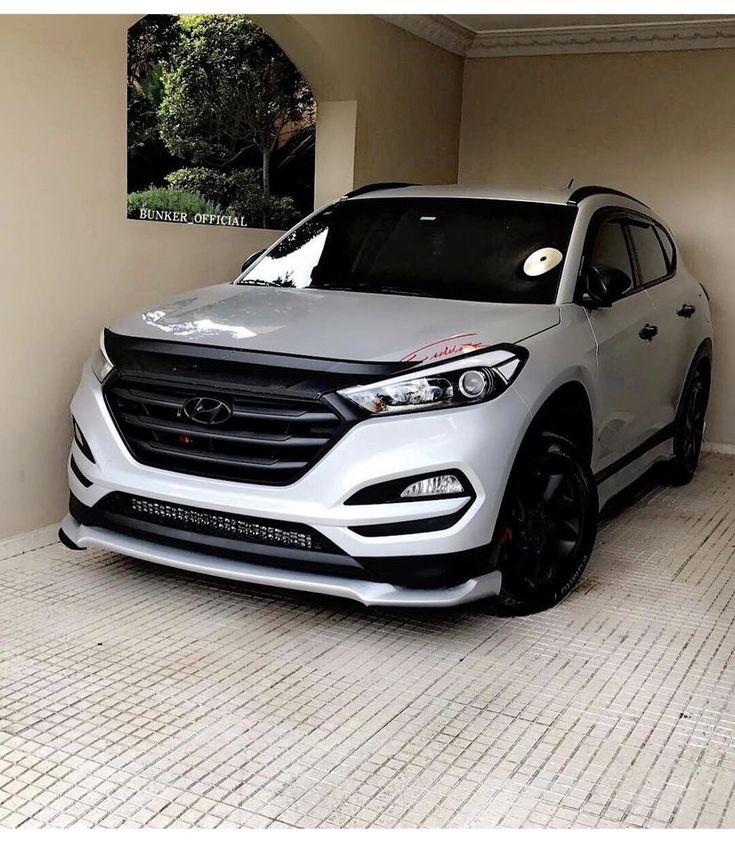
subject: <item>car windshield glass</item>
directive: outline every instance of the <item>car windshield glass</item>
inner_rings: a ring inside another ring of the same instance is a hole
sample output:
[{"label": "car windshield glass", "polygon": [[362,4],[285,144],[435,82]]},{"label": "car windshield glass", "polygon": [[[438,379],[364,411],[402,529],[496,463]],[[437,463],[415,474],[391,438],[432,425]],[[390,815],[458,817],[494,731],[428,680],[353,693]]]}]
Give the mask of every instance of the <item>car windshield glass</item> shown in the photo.
[{"label": "car windshield glass", "polygon": [[237,279],[237,284],[377,293],[496,303],[554,303],[575,213],[571,206],[530,202],[453,198],[360,198],[339,202],[306,220]]}]

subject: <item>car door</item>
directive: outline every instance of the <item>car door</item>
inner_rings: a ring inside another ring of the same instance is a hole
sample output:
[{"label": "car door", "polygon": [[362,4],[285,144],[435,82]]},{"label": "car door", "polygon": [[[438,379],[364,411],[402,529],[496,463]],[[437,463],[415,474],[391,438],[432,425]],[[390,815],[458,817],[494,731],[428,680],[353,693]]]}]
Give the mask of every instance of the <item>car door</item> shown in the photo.
[{"label": "car door", "polygon": [[588,317],[597,343],[598,389],[597,459],[601,470],[635,450],[656,432],[658,423],[655,411],[658,406],[653,400],[660,394],[656,372],[649,367],[658,344],[654,328],[655,307],[648,291],[638,286],[638,277],[632,252],[625,214],[619,211],[601,215],[592,221],[588,239],[589,250],[585,251],[589,265],[603,265],[621,269],[631,280],[630,288],[609,307],[588,309]]},{"label": "car door", "polygon": [[677,272],[675,247],[667,232],[658,223],[642,218],[630,220],[629,229],[635,253],[641,286],[646,287],[655,307],[654,323],[659,330],[656,339],[659,345],[651,349],[651,364],[659,377],[664,391],[659,400],[661,405],[657,418],[661,428],[673,421],[685,378],[698,341],[695,324],[691,321],[700,306],[700,290],[685,271]]}]

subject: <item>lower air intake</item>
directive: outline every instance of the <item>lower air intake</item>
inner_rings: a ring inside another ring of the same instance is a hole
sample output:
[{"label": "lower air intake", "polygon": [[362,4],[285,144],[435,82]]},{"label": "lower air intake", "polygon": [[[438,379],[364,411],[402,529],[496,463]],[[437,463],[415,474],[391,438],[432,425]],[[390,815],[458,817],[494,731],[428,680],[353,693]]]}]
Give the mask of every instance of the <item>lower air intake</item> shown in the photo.
[{"label": "lower air intake", "polygon": [[268,545],[315,552],[332,553],[338,551],[327,539],[305,525],[254,518],[187,506],[117,492],[104,497],[95,507],[94,511],[145,522],[168,528],[246,543]]}]

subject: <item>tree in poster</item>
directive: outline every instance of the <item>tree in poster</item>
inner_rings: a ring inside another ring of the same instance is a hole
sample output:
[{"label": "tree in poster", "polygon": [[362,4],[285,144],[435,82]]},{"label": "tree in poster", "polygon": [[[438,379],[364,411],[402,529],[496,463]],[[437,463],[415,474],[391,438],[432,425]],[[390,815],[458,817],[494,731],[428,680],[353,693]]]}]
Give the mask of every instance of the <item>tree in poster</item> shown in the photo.
[{"label": "tree in poster", "polygon": [[175,16],[167,15],[147,15],[135,23],[128,31],[127,47],[128,55],[128,156],[141,158],[170,159],[171,155],[165,149],[160,138],[157,114],[162,95],[162,83],[163,63],[167,62],[180,39],[179,19]]},{"label": "tree in poster", "polygon": [[160,134],[171,153],[198,166],[222,169],[232,168],[247,151],[256,148],[262,159],[262,225],[268,228],[271,203],[270,179],[271,157],[290,126],[299,126],[314,108],[311,92],[298,70],[273,40],[260,28],[247,18],[236,15],[180,16],[181,39],[175,49],[169,67],[162,74],[163,93],[158,112]]}]

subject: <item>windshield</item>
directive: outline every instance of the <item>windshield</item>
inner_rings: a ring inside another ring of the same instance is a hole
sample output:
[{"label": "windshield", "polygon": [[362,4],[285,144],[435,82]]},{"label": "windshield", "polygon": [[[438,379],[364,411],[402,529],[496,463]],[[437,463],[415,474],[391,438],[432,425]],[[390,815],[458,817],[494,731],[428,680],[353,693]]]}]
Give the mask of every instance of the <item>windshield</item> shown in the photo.
[{"label": "windshield", "polygon": [[453,198],[369,198],[340,201],[302,223],[240,277],[236,284],[378,293],[497,303],[549,304],[555,301],[561,270],[576,211],[570,206],[530,202]]}]

